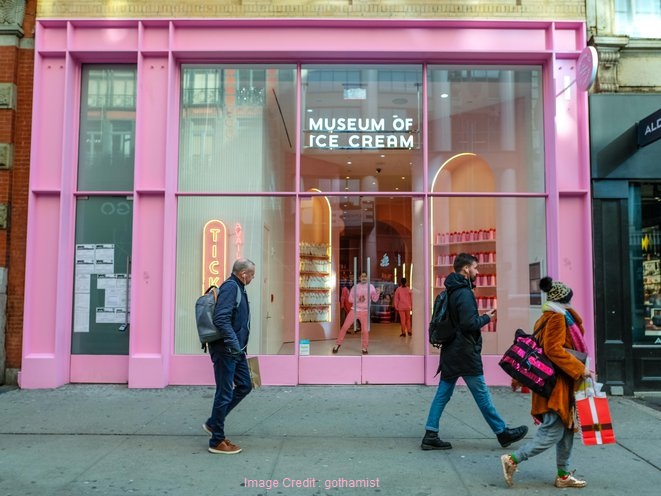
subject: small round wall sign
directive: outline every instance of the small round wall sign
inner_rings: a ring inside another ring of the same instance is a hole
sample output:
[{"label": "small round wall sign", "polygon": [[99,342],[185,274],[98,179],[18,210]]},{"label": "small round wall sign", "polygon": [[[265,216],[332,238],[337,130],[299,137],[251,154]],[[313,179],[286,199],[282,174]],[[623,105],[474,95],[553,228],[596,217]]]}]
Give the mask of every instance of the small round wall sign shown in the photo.
[{"label": "small round wall sign", "polygon": [[596,49],[591,46],[587,46],[580,53],[577,64],[577,84],[580,89],[584,91],[588,91],[594,83],[596,78],[598,63],[598,55]]}]

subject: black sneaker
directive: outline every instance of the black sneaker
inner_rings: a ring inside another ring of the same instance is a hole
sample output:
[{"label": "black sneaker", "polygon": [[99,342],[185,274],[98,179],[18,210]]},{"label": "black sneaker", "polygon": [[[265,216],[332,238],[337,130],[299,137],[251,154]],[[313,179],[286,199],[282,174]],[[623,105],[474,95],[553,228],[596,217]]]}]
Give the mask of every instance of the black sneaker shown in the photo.
[{"label": "black sneaker", "polygon": [[528,426],[520,426],[515,428],[506,428],[504,431],[497,435],[497,439],[502,447],[505,448],[509,446],[513,443],[518,441],[525,437],[528,431]]},{"label": "black sneaker", "polygon": [[452,449],[451,443],[443,441],[438,437],[438,433],[431,431],[427,430],[422,440],[421,447],[422,450],[445,450]]}]

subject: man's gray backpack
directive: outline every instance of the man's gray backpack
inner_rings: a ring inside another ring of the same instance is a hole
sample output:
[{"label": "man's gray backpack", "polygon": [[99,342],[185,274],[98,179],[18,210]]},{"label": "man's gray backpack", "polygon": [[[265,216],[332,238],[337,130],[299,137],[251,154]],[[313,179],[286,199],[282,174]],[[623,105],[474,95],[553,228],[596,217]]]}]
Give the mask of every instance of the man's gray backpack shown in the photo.
[{"label": "man's gray backpack", "polygon": [[[219,340],[221,336],[219,329],[214,325],[213,320],[214,313],[220,288],[216,286],[210,286],[204,294],[197,299],[195,307],[195,311],[196,321],[199,339],[202,345],[202,349],[206,351],[208,343]],[[235,282],[227,279],[223,284],[230,282],[237,287],[236,295],[235,310],[240,305],[241,299],[241,290]]]},{"label": "man's gray backpack", "polygon": [[430,344],[437,348],[452,341],[456,335],[456,327],[452,321],[448,307],[448,294],[445,289],[436,297],[429,326],[429,340]]}]

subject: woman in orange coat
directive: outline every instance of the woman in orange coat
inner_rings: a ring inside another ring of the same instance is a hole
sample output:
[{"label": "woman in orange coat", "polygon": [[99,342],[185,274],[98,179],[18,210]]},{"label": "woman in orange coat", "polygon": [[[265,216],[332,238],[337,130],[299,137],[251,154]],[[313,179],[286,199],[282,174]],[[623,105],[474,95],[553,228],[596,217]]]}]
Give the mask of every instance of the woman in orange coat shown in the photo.
[{"label": "woman in orange coat", "polygon": [[[531,441],[522,446],[514,453],[502,455],[501,460],[504,477],[509,486],[513,485],[513,476],[517,469],[518,464],[556,445],[557,474],[554,486],[562,488],[581,488],[587,486],[586,482],[574,477],[570,466],[574,435],[574,393],[580,380],[590,376],[589,368],[566,349],[572,349],[583,352],[587,351],[583,337],[582,319],[570,305],[573,292],[568,286],[559,281],[553,281],[549,276],[540,280],[540,287],[547,295],[547,301],[544,305],[542,315],[535,324],[535,329],[542,329],[536,337],[548,358],[555,364],[557,381],[549,399],[532,392],[532,414],[539,427]],[[513,381],[512,386],[515,389],[521,385]]]}]

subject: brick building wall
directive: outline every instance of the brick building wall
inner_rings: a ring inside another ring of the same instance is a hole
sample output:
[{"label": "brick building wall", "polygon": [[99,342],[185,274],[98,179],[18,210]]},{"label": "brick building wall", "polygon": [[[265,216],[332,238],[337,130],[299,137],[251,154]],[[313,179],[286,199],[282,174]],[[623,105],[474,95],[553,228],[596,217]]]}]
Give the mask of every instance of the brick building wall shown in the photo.
[{"label": "brick building wall", "polygon": [[4,345],[0,354],[0,383],[16,383],[16,375],[21,363],[26,234],[32,110],[32,96],[34,65],[34,31],[37,0],[15,0],[4,3],[4,20],[0,27],[0,147],[4,147],[0,152],[0,272],[0,340]]}]

